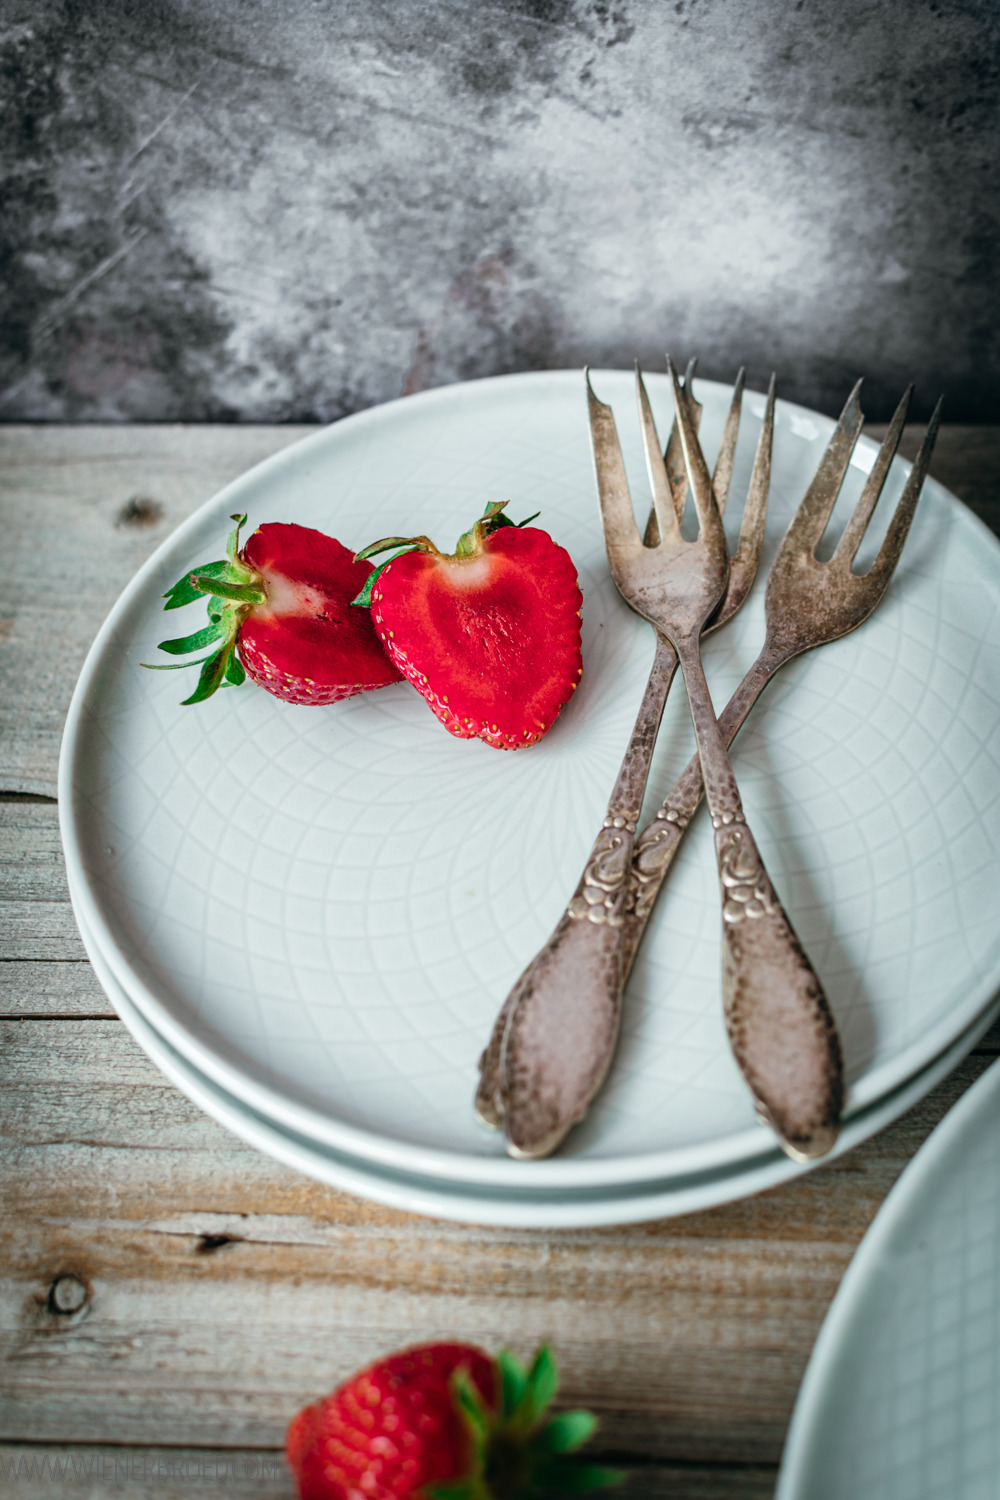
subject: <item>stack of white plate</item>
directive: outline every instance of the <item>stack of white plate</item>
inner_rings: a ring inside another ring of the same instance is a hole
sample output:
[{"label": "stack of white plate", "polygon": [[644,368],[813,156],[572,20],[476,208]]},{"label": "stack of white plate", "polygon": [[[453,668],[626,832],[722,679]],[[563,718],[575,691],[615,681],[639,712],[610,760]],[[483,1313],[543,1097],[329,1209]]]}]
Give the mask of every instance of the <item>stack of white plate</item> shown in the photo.
[{"label": "stack of white plate", "polygon": [[[209,502],[157,550],[117,603],[87,658],[69,713],[60,772],[60,808],[71,895],[89,955],[122,1019],[166,1074],[216,1118],[266,1151],[331,1184],[409,1210],[499,1225],[592,1225],[648,1219],[734,1199],[798,1174],[756,1119],[726,1043],[719,1004],[717,878],[706,820],[693,824],[653,919],[628,989],[622,1037],[609,1081],[587,1120],[552,1161],[514,1162],[472,1113],[477,1060],[507,989],[553,928],[599,826],[652,659],[652,631],[618,599],[604,560],[579,371],[502,377],[426,393],[348,419],[278,453]],[[934,1086],[993,1020],[1000,975],[996,898],[1000,872],[1000,548],[987,530],[940,486],[929,480],[897,574],[875,616],[854,634],[792,664],[765,695],[733,750],[745,804],[776,886],[827,987],[844,1041],[850,1093],[840,1151],[872,1134]],[[491,500],[508,500],[515,521],[531,514],[574,556],[583,590],[584,677],[575,696],[543,742],[514,754],[451,738],[405,683],[325,708],[287,706],[252,685],[182,708],[194,675],[143,671],[160,639],[196,630],[202,606],[163,615],[161,594],[189,568],[221,555],[231,512],[318,527],[355,549],[381,536],[426,533],[447,549]],[[708,678],[720,707],[755,656],[763,637],[763,581],[777,543],[816,468],[833,425],[827,418],[778,402],[771,506],[760,578],[742,614],[705,646]],[[646,800],[651,815],[694,749],[681,685],[668,705]],[[647,504],[631,374],[598,370],[593,385],[615,407],[638,510]],[[736,533],[764,401],[747,395],[728,522]],[[717,447],[730,392],[700,381],[705,447]],[[862,439],[832,525],[836,531],[870,467],[876,446]],[[897,461],[859,565],[871,557],[909,466]],[[648,381],[662,436],[669,430],[671,392],[664,376]]]}]

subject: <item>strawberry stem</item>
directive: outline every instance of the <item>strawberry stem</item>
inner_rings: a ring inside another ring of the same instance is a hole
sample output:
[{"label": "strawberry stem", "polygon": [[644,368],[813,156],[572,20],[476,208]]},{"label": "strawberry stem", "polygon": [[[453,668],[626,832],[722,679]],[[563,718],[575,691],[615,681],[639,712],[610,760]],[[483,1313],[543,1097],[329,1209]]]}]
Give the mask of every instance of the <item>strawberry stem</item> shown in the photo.
[{"label": "strawberry stem", "polygon": [[233,582],[219,578],[213,578],[193,573],[189,575],[189,583],[198,593],[230,600],[238,603],[261,604],[266,602],[267,594],[262,588],[247,584]]},{"label": "strawberry stem", "polygon": [[500,1389],[499,1410],[488,1409],[463,1366],[455,1371],[451,1381],[452,1396],[469,1433],[472,1452],[469,1469],[460,1479],[427,1488],[428,1500],[526,1500],[548,1494],[584,1493],[623,1481],[624,1473],[570,1457],[594,1434],[598,1420],[588,1411],[566,1411],[547,1418],[546,1412],[558,1389],[558,1370],[548,1345],[541,1345],[529,1371],[511,1351],[503,1348],[496,1357]]}]

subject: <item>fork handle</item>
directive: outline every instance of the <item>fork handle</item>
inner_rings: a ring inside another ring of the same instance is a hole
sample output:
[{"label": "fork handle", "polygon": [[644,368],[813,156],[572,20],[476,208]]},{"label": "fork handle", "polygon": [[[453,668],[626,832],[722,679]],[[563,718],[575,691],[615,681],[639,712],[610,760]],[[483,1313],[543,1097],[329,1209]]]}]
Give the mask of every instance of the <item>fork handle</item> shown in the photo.
[{"label": "fork handle", "polygon": [[[629,875],[623,942],[623,973],[627,979],[658,896],[687,828],[705,796],[700,757],[697,750],[654,816],[636,838]],[[787,652],[775,652],[767,641],[719,717],[719,729],[728,750],[767,683],[790,658]]]},{"label": "fork handle", "polygon": [[678,659],[669,643],[657,632],[655,655],[639,712],[603,821],[575,891],[548,942],[521,975],[505,1001],[481,1060],[475,1110],[485,1123],[505,1130],[508,1152],[517,1157],[548,1156],[583,1115],[606,1075],[618,1033],[623,979],[622,942],[626,893],[634,840],[657,734]]},{"label": "fork handle", "polygon": [[675,639],[694,722],[706,794],[712,821],[722,904],[722,987],[725,1022],[733,1055],[753,1095],[759,1117],[774,1128],[786,1153],[797,1161],[825,1156],[837,1139],[844,1095],[842,1054],[836,1024],[820,982],[778,898],[746,821],[723,735],[711,702],[696,636]]}]

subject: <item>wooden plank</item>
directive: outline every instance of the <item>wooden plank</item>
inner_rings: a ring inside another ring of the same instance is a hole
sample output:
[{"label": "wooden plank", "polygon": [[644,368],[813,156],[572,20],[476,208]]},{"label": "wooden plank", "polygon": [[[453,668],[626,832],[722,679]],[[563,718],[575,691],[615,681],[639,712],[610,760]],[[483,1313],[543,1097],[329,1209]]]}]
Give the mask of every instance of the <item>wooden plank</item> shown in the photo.
[{"label": "wooden plank", "polygon": [[[4,958],[0,963],[0,1017],[55,1017],[113,1016],[115,1013],[88,961],[20,961]],[[4,919],[0,908],[0,925]]]},{"label": "wooden plank", "polygon": [[0,426],[0,526],[4,537],[5,591],[0,609],[0,699],[5,709],[0,737],[0,791],[21,791],[55,795],[59,744],[70,696],[88,646],[118,594],[152,550],[201,503],[256,462],[315,428],[163,425],[138,427]]},{"label": "wooden plank", "polygon": [[[0,427],[0,526],[5,537],[5,591],[0,613],[0,698],[6,710],[0,736],[0,790],[55,794],[59,742],[68,702],[86,650],[115,598],[148,554],[200,503],[263,457],[315,429],[299,427],[169,426],[134,427]],[[997,525],[997,475],[1000,468],[1000,428],[944,428],[931,471]],[[922,430],[915,426],[906,433],[903,451],[912,452]]]},{"label": "wooden plank", "polygon": [[[698,1215],[606,1230],[538,1232],[455,1226],[384,1209],[313,1183],[236,1141],[175,1092],[116,1022],[21,1021],[0,1026],[5,1061],[2,1255],[7,1269],[0,1318],[4,1354],[0,1435],[19,1440],[202,1444],[219,1447],[277,1443],[292,1410],[377,1355],[404,1343],[451,1335],[494,1347],[507,1341],[526,1354],[541,1337],[552,1338],[565,1372],[564,1396],[601,1412],[608,1447],[666,1461],[775,1464],[811,1343],[856,1244],[907,1159],[989,1059],[974,1057],[904,1119],[843,1159],[781,1189]],[[50,1310],[51,1285],[60,1275],[76,1275],[87,1289],[86,1305],[71,1317]]]},{"label": "wooden plank", "polygon": [[[230,1500],[294,1500],[297,1490],[280,1450],[231,1450],[187,1448],[97,1448],[90,1446],[0,1445],[0,1484],[19,1485],[36,1500],[63,1500],[68,1486],[76,1500],[110,1500],[126,1487],[131,1500],[190,1500],[191,1491],[221,1489]],[[651,1464],[635,1468],[614,1494],[624,1500],[771,1500],[776,1476],[774,1467],[686,1466],[682,1467]]]},{"label": "wooden plank", "polygon": [[[84,966],[86,957],[69,900],[55,802],[7,800],[0,802],[0,972],[0,994],[23,985],[22,994],[26,994],[33,974],[24,973],[20,981],[10,968],[18,961],[32,964],[35,975],[38,962],[55,962],[63,968],[64,983],[55,976],[48,983],[66,992],[80,987],[65,983],[65,969]],[[94,984],[85,987],[93,998]]]},{"label": "wooden plank", "polygon": [[[974,510],[994,532],[1000,535],[1000,429],[995,426],[963,426],[946,424],[940,429],[931,466],[931,474]],[[901,454],[912,462],[927,430],[924,424],[910,424],[905,428],[900,447]],[[887,430],[885,425],[867,425],[863,430],[879,442]]]}]

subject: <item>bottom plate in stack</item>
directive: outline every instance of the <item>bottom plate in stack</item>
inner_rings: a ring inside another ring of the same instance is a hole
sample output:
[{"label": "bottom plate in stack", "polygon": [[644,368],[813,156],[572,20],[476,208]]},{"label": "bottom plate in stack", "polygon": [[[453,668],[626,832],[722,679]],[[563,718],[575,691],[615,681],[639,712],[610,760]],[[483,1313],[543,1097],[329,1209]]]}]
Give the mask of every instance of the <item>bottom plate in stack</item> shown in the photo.
[{"label": "bottom plate in stack", "polygon": [[[149,1024],[113,975],[77,911],[83,941],[97,977],[125,1026],[148,1056],[185,1095],[234,1134],[275,1159],[333,1187],[402,1210],[456,1221],[503,1227],[554,1228],[597,1227],[671,1217],[734,1201],[800,1176],[809,1166],[792,1163],[778,1150],[769,1148],[769,1137],[762,1127],[762,1156],[734,1170],[694,1173],[678,1178],[626,1184],[620,1189],[509,1191],[472,1187],[375,1166],[301,1136],[246,1105],[201,1073]],[[967,1031],[925,1069],[887,1097],[847,1121],[834,1156],[838,1156],[885,1127],[922,1098],[953,1069],[1000,1015],[999,996]]]}]

